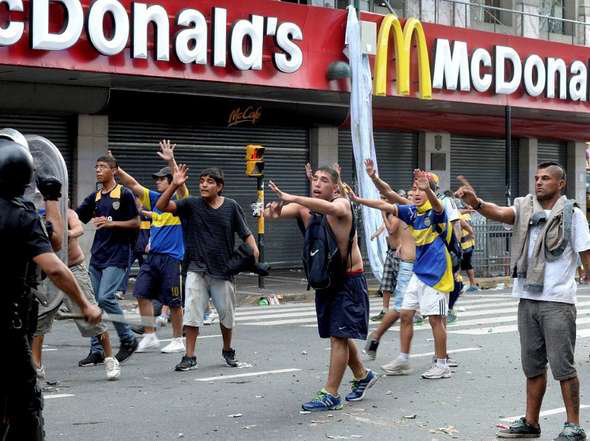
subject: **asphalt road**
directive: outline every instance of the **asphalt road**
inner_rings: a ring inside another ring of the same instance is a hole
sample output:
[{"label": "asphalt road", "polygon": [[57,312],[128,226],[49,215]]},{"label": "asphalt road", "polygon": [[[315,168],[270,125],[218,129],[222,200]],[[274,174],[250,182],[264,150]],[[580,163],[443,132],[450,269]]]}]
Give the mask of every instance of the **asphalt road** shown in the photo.
[{"label": "asphalt road", "polygon": [[[204,327],[197,351],[199,369],[184,373],[173,372],[174,365],[180,360],[180,354],[143,353],[135,355],[122,365],[122,376],[118,382],[106,382],[103,367],[79,368],[76,362],[88,353],[87,342],[79,336],[73,323],[57,322],[46,340],[45,362],[49,380],[57,380],[57,385],[46,387],[45,417],[48,440],[130,441],[134,440],[316,440],[339,439],[380,440],[493,440],[497,422],[521,415],[524,407],[524,378],[521,371],[515,307],[517,303],[502,291],[466,296],[459,302],[459,321],[449,327],[449,348],[460,363],[452,378],[443,380],[422,380],[419,375],[430,366],[433,345],[428,324],[416,328],[412,349],[414,373],[405,377],[382,377],[363,402],[347,405],[339,412],[300,414],[301,403],[310,399],[323,385],[327,371],[329,341],[318,338],[312,304],[306,303],[267,307],[240,307],[235,344],[240,361],[249,365],[238,369],[226,367],[221,356],[221,342],[218,325]],[[576,361],[582,385],[581,404],[590,406],[589,354],[590,350],[590,290],[581,290],[578,302],[578,339]],[[542,440],[551,440],[559,433],[565,417],[558,383],[551,379],[542,408],[549,413],[541,419]],[[366,365],[376,370],[398,354],[400,333],[394,329],[386,335],[376,361]],[[583,425],[590,430],[590,408],[581,410]],[[351,374],[347,372],[340,394],[348,393]],[[170,327],[160,331],[160,338],[171,338]],[[380,299],[372,299],[372,312],[378,312]]]}]

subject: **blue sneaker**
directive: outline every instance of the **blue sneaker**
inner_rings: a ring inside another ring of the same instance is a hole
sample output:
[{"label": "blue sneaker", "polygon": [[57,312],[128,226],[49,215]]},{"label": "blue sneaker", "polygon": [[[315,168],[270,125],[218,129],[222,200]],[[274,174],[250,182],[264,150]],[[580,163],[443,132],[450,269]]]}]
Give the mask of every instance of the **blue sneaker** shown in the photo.
[{"label": "blue sneaker", "polygon": [[346,401],[359,401],[363,399],[368,389],[372,387],[376,383],[379,378],[373,371],[367,369],[367,374],[365,378],[360,380],[352,380],[352,391],[345,397]]},{"label": "blue sneaker", "polygon": [[325,389],[321,389],[316,395],[313,400],[303,404],[302,407],[303,410],[312,412],[317,411],[341,410],[343,407],[340,396],[335,396],[328,393]]},{"label": "blue sneaker", "polygon": [[476,292],[480,290],[479,287],[471,285],[467,288],[465,292],[470,293]]}]

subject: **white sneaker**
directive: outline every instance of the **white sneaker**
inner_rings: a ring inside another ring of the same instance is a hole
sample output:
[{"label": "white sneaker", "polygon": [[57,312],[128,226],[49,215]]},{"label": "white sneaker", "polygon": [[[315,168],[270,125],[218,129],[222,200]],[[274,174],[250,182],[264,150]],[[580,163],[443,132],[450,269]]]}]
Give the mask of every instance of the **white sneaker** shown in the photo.
[{"label": "white sneaker", "polygon": [[178,338],[173,338],[171,342],[160,351],[163,353],[176,353],[185,352],[185,347],[184,342],[182,337],[176,337]]},{"label": "white sneaker", "polygon": [[46,373],[45,369],[43,365],[40,366],[42,367],[36,368],[36,373],[37,379],[42,380],[44,380],[46,377]]},{"label": "white sneaker", "polygon": [[150,349],[155,349],[159,348],[160,344],[158,337],[155,333],[146,333],[143,337],[139,343],[136,352],[140,353],[145,352]]},{"label": "white sneaker", "polygon": [[399,358],[397,358],[388,364],[382,366],[381,368],[385,373],[386,375],[391,376],[408,375],[412,370],[409,361],[404,361]]},{"label": "white sneaker", "polygon": [[113,357],[107,357],[104,361],[107,379],[110,381],[118,380],[120,376],[120,367],[119,363],[117,359]]},{"label": "white sneaker", "polygon": [[449,367],[442,368],[435,364],[428,370],[422,374],[422,378],[427,379],[436,379],[451,378],[451,372]]},{"label": "white sneaker", "polygon": [[168,317],[163,315],[161,315],[156,318],[156,324],[160,327],[166,327],[168,322]]},{"label": "white sneaker", "polygon": [[125,295],[126,294],[122,291],[119,291],[115,292],[115,297],[120,300],[123,300]]}]

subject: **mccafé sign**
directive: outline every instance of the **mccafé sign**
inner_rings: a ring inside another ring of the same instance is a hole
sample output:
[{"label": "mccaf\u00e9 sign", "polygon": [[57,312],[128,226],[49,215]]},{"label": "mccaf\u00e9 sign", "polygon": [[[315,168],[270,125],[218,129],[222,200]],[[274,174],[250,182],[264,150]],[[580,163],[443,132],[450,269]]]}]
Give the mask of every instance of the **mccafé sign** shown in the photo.
[{"label": "mccaf\u00e9 sign", "polygon": [[[228,8],[213,7],[209,24],[202,11],[186,7],[177,13],[172,30],[167,10],[162,5],[133,2],[130,15],[118,0],[98,0],[91,2],[85,20],[83,7],[80,0],[57,0],[65,9],[66,13],[62,28],[57,32],[50,32],[50,0],[30,0],[29,23],[29,36],[31,48],[35,50],[52,51],[66,50],[78,43],[85,26],[89,42],[96,51],[105,56],[114,56],[124,51],[131,35],[131,57],[135,59],[148,59],[148,27],[153,23],[155,30],[155,60],[169,62],[172,55],[185,64],[208,64],[208,58],[213,66],[224,68],[230,62],[239,70],[262,70],[264,46],[271,37],[275,47],[272,57],[272,61],[277,70],[284,73],[293,73],[299,70],[303,63],[303,53],[297,42],[303,41],[303,32],[297,24],[287,21],[280,22],[276,16],[250,15],[249,19],[240,19],[228,22]],[[20,41],[25,31],[25,21],[9,18],[7,23],[0,30],[0,46],[12,46]],[[24,12],[23,0],[0,0],[0,5],[4,3],[10,12]],[[113,24],[109,29],[105,29],[104,23],[109,21]],[[212,51],[212,57],[208,57],[208,51]],[[174,31],[172,41],[170,31]]]},{"label": "mccaf\u00e9 sign", "polygon": [[484,48],[475,48],[470,52],[466,41],[437,38],[433,42],[434,64],[431,71],[429,52],[423,27],[419,21],[413,18],[407,20],[403,29],[397,17],[389,14],[383,20],[379,29],[374,69],[374,94],[379,95],[386,95],[389,44],[393,40],[395,51],[395,70],[397,77],[397,94],[406,96],[410,94],[410,55],[414,35],[417,46],[419,81],[419,97],[425,99],[432,99],[432,89],[454,91],[488,93],[511,95],[521,87],[529,96],[583,102],[588,100],[588,66],[583,60],[574,60],[568,63],[558,56],[542,57],[533,53],[522,59],[519,53],[510,46],[496,45],[491,51]]}]

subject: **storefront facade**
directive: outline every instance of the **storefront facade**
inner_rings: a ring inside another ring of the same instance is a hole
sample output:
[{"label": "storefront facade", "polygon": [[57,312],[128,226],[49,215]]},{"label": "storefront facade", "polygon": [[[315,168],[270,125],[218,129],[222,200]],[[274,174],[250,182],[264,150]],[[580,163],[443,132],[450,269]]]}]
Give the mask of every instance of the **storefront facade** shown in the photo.
[{"label": "storefront facade", "polygon": [[[276,180],[286,192],[307,193],[308,187],[303,168],[308,160],[316,166],[340,162],[345,180],[354,181],[354,165],[348,119],[350,79],[331,79],[329,72],[336,62],[347,61],[343,53],[347,11],[262,0],[238,3],[225,0],[190,2],[176,0],[152,3],[110,0],[84,0],[36,1],[32,11],[30,1],[4,1],[0,14],[0,125],[46,136],[60,148],[70,171],[71,197],[76,203],[96,188],[93,170],[95,158],[111,149],[123,167],[149,187],[152,173],[162,165],[155,153],[159,139],[166,138],[178,143],[178,161],[189,163],[193,193],[197,191],[196,173],[207,166],[221,166],[226,174],[225,194],[241,203],[254,229],[249,206],[256,199],[255,180],[244,175],[244,146],[251,143],[265,145],[266,175]],[[487,199],[503,203],[505,190],[504,107],[512,107],[513,153],[511,159],[513,196],[531,191],[534,169],[538,161],[550,159],[562,161],[571,177],[567,192],[585,205],[585,143],[590,138],[587,70],[588,48],[411,21],[401,22],[362,12],[365,39],[377,79],[374,100],[375,146],[382,176],[396,189],[409,187],[414,167],[430,169],[441,175],[442,189],[456,188],[455,175],[465,174]],[[278,266],[298,265],[300,235],[294,225],[272,224],[267,227],[267,259]],[[408,52],[403,44],[383,29],[388,26],[402,30],[411,22],[417,33],[409,32]]]}]

